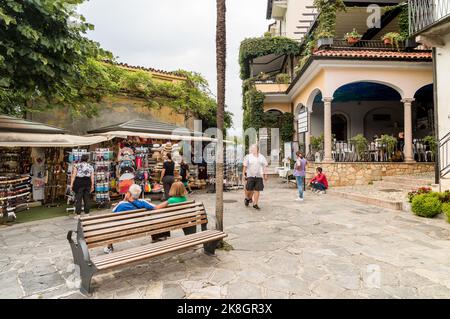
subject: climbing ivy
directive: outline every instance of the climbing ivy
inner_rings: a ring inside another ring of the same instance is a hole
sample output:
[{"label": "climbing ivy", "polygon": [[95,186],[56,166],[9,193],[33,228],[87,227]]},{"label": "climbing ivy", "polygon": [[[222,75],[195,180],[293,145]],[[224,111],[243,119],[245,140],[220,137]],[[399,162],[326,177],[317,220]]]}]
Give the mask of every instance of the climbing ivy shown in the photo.
[{"label": "climbing ivy", "polygon": [[346,7],[343,0],[314,0],[314,5],[317,9],[319,13],[318,19],[317,38],[330,37],[335,37],[336,15],[337,11],[345,11]]},{"label": "climbing ivy", "polygon": [[262,56],[273,54],[279,55],[284,54],[297,56],[300,52],[300,48],[298,42],[286,37],[274,36],[276,37],[268,37],[248,38],[241,42],[239,54],[239,61],[241,69],[240,75],[242,80],[248,79],[250,76],[250,68],[249,66],[252,59]]}]

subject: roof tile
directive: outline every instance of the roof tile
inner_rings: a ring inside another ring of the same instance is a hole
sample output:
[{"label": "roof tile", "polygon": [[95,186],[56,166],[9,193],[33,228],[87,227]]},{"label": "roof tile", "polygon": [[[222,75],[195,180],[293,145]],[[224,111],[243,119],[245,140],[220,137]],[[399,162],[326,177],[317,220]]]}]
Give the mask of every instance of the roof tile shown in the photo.
[{"label": "roof tile", "polygon": [[413,59],[420,60],[432,60],[432,53],[429,51],[420,51],[406,52],[398,51],[376,50],[358,50],[328,49],[325,50],[319,50],[314,53],[314,56],[327,57],[359,58],[372,59],[370,58],[383,59],[397,59],[401,60],[404,59],[409,60]]}]

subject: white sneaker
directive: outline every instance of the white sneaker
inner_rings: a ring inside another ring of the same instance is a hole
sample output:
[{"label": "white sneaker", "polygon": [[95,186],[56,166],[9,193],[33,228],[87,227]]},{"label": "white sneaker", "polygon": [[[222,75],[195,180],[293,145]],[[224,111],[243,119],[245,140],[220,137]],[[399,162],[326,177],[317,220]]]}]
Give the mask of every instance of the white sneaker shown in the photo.
[{"label": "white sneaker", "polygon": [[296,198],[296,201],[303,201],[303,198],[298,198],[300,197]]},{"label": "white sneaker", "polygon": [[326,194],[326,191],[320,191],[320,194]]},{"label": "white sneaker", "polygon": [[111,254],[113,251],[113,249],[109,247],[105,247],[103,251],[104,251],[105,254]]}]

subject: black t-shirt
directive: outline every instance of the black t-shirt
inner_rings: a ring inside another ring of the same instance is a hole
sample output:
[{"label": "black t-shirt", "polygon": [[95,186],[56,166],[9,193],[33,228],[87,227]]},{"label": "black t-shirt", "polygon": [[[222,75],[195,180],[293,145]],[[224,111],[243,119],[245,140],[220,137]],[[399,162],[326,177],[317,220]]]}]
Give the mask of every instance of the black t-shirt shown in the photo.
[{"label": "black t-shirt", "polygon": [[163,176],[174,176],[174,172],[175,164],[173,161],[166,161],[165,163],[164,161],[163,167],[165,170],[165,175]]},{"label": "black t-shirt", "polygon": [[187,176],[187,172],[189,168],[188,164],[185,163],[180,166],[180,175],[182,178],[182,180],[183,182],[187,180],[186,178]]}]

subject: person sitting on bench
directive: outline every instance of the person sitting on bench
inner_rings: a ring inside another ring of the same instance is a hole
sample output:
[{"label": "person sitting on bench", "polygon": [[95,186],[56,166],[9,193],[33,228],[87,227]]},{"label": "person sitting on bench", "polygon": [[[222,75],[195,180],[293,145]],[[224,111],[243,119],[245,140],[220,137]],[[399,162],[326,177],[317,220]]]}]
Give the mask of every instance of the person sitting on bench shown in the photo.
[{"label": "person sitting on bench", "polygon": [[[168,202],[166,201],[158,205],[154,205],[147,201],[143,199],[139,199],[142,191],[141,185],[134,184],[129,187],[129,189],[125,195],[124,200],[118,203],[116,207],[112,211],[116,213],[121,212],[133,210],[142,209],[151,210],[164,208],[168,206]],[[103,250],[105,253],[109,254],[113,252],[113,245],[111,244]]]}]

